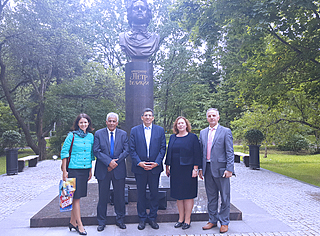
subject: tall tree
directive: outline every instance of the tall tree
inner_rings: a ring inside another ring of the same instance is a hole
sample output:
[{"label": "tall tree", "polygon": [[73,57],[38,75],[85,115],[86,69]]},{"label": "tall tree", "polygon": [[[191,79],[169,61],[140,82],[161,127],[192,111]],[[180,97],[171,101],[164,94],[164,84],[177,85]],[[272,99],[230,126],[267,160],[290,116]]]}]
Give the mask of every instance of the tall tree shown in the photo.
[{"label": "tall tree", "polygon": [[[244,108],[249,107],[257,102],[266,105],[275,111],[280,112],[280,106],[295,115],[289,120],[287,116],[286,122],[296,122],[311,127],[315,130],[319,130],[316,119],[304,119],[298,116],[307,113],[307,106],[301,106],[300,102],[307,102],[314,112],[319,115],[319,76],[320,54],[319,50],[320,42],[319,31],[320,27],[319,1],[305,0],[260,0],[248,1],[226,0],[192,1],[180,0],[176,4],[175,14],[179,23],[192,32],[194,42],[218,42],[215,48],[218,54],[223,72],[224,85],[235,86],[236,103]],[[295,98],[288,103],[288,98]],[[285,120],[280,118],[279,123]],[[227,87],[221,89],[228,91]],[[296,100],[296,105],[292,104]]]},{"label": "tall tree", "polygon": [[[79,36],[83,29],[83,18],[77,22],[78,17],[84,16],[82,5],[79,1],[42,1],[33,0],[29,1],[17,1],[14,10],[5,12],[4,22],[7,39],[3,44],[0,57],[1,73],[1,86],[7,101],[13,113],[25,135],[27,143],[35,153],[39,154],[42,160],[45,156],[46,144],[45,137],[52,128],[53,123],[49,124],[46,127],[44,123],[45,103],[45,96],[48,89],[53,83],[59,83],[81,72],[83,60],[87,54],[88,50]],[[27,124],[27,120],[34,121],[35,128],[37,139],[36,143],[32,138],[31,133]]]}]

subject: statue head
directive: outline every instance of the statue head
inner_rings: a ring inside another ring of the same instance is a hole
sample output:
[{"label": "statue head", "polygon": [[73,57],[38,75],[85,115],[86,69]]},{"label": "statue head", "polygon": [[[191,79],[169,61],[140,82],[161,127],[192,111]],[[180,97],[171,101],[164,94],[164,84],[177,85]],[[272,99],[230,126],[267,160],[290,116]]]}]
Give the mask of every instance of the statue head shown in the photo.
[{"label": "statue head", "polygon": [[129,0],[127,6],[127,16],[128,22],[131,28],[133,23],[139,25],[143,24],[147,24],[147,26],[152,18],[152,16],[151,9],[150,9],[148,4],[146,0]]}]

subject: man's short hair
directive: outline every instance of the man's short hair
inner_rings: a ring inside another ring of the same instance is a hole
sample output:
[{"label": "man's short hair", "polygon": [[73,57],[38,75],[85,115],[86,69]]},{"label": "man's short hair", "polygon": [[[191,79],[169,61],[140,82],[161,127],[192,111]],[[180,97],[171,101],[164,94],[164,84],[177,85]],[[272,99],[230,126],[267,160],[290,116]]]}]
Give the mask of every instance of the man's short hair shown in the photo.
[{"label": "man's short hair", "polygon": [[118,114],[114,113],[115,112],[111,112],[107,114],[106,121],[108,121],[108,118],[111,117],[116,117],[117,121],[118,122],[119,122],[119,118]]},{"label": "man's short hair", "polygon": [[154,113],[152,109],[150,108],[145,108],[143,111],[141,116],[143,116],[145,112],[152,112],[152,116],[154,116]]},{"label": "man's short hair", "polygon": [[219,117],[219,112],[217,108],[209,108],[206,113],[206,117],[208,117],[208,112],[212,111],[216,111]]}]

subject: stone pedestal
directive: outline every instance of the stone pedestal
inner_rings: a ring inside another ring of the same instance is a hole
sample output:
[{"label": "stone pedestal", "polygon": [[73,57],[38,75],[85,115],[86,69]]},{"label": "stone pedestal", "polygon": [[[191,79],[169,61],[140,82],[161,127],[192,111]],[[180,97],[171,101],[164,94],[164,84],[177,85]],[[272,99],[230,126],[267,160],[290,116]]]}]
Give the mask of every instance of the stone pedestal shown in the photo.
[{"label": "stone pedestal", "polygon": [[[130,62],[125,65],[125,98],[126,110],[125,131],[130,135],[131,128],[142,123],[141,117],[143,109],[148,108],[153,109],[153,104],[154,99],[153,94],[153,64],[148,62],[145,59],[140,61],[136,61]],[[130,156],[126,158],[127,176],[128,178],[132,178],[135,176],[131,171],[131,167],[132,161]]]}]

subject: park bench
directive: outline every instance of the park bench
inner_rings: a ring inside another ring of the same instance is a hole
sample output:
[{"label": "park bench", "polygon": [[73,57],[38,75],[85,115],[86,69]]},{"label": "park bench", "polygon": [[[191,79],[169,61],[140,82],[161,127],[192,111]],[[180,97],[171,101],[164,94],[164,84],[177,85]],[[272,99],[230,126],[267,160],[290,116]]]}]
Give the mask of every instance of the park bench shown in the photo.
[{"label": "park bench", "polygon": [[234,152],[234,162],[236,163],[240,163],[240,159],[241,155],[243,157],[243,161],[246,167],[249,167],[249,154],[247,154],[239,152]]},{"label": "park bench", "polygon": [[28,161],[28,167],[35,167],[37,164],[38,159],[39,155],[31,155],[29,156],[23,157],[18,159],[18,172],[22,172],[25,166],[25,161]]}]

